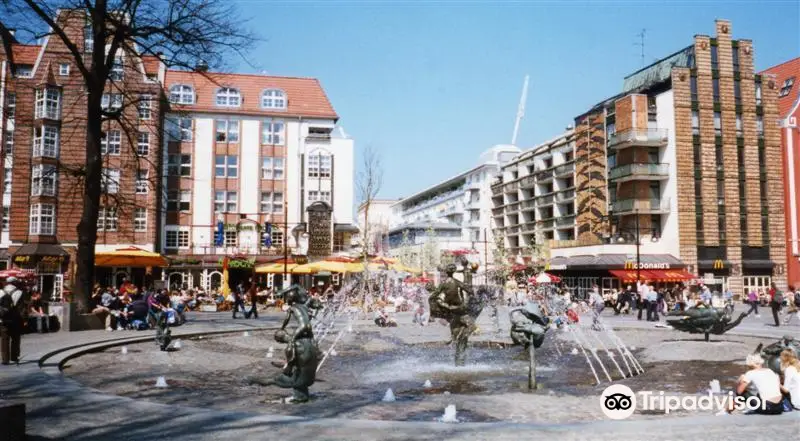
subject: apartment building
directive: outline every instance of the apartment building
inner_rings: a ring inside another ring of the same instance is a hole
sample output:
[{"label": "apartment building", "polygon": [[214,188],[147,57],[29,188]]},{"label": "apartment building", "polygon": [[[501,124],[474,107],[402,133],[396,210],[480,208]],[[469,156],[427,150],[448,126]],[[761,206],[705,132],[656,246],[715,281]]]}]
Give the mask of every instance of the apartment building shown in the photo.
[{"label": "apartment building", "polygon": [[508,163],[501,166],[501,170],[491,187],[493,228],[494,234],[505,238],[504,245],[510,254],[523,256],[535,244],[548,240],[570,241],[576,238],[575,173],[575,145],[573,129],[569,128],[559,136],[520,154]]},{"label": "apartment building", "polygon": [[778,91],[778,108],[784,168],[785,214],[787,245],[787,279],[789,285],[800,287],[800,225],[800,195],[798,191],[800,184],[800,131],[798,124],[800,120],[800,86],[795,84],[800,78],[800,56],[766,70],[761,75],[774,80]]},{"label": "apartment building", "polygon": [[[3,219],[0,239],[1,259],[13,265],[36,273],[39,287],[46,298],[59,299],[66,280],[74,277],[77,240],[76,227],[81,217],[83,184],[79,174],[86,157],[86,97],[81,76],[68,49],[59,38],[49,36],[36,45],[12,44],[11,56],[0,49],[0,136],[3,161]],[[123,51],[116,60],[103,102],[108,110],[120,110],[120,119],[103,122],[104,137],[102,147],[104,165],[102,205],[98,222],[97,251],[133,246],[156,251],[159,241],[159,189],[155,180],[147,179],[158,175],[161,150],[161,107],[163,70],[155,59]],[[61,12],[55,19],[81,51],[89,53],[93,44],[85,16],[72,10],[69,14]],[[140,268],[129,275],[142,282],[146,269]],[[98,279],[109,275],[99,271]]]},{"label": "apartment building", "polygon": [[394,216],[392,207],[399,201],[396,199],[374,199],[370,201],[368,214],[366,208],[366,203],[359,204],[357,215],[357,221],[359,232],[358,236],[353,239],[361,243],[361,247],[366,247],[367,253],[381,256],[388,255],[389,250],[388,243],[388,232],[392,224],[393,214]]},{"label": "apartment building", "polygon": [[353,224],[353,140],[335,125],[339,119],[317,79],[169,70],[163,83],[172,108],[166,116],[166,133],[163,150],[165,200],[162,227],[164,231],[162,249],[174,259],[166,277],[170,285],[213,287],[222,283],[222,259],[229,258],[229,268],[250,270],[257,263],[271,261],[287,253],[323,257],[346,246],[357,229]]},{"label": "apartment building", "polygon": [[393,221],[388,233],[388,238],[390,254],[397,256],[403,246],[411,246],[413,255],[421,256],[422,248],[428,240],[436,240],[439,250],[475,249],[480,252],[482,264],[492,259],[490,253],[483,251],[492,247],[493,239],[491,215],[492,205],[492,195],[490,187],[502,165],[510,161],[521,152],[517,147],[508,145],[497,145],[481,154],[478,166],[400,200],[393,205]]},{"label": "apartment building", "polygon": [[716,20],[716,36],[696,35],[692,44],[626,77],[621,93],[608,98],[574,119],[577,240],[551,243],[551,270],[564,274],[567,283],[585,289],[598,282],[605,290],[636,279],[636,270],[630,269],[639,264],[641,277],[656,282],[691,281],[699,278],[716,290],[732,289],[738,296],[748,289],[764,289],[772,282],[786,288],[786,244],[781,147],[777,105],[779,89],[774,78],[754,73],[754,46],[750,40],[732,38],[732,25],[727,20]]}]

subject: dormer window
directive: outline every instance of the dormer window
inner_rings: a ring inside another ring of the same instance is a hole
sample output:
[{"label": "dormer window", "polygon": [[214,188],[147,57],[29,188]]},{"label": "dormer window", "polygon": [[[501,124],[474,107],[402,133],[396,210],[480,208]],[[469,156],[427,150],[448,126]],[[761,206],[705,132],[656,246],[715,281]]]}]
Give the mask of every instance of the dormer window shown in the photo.
[{"label": "dormer window", "polygon": [[191,86],[178,84],[179,85],[173,85],[170,89],[170,102],[177,104],[194,104],[194,100],[195,98],[193,89]]},{"label": "dormer window", "polygon": [[240,92],[236,89],[232,88],[221,88],[217,91],[216,98],[216,105],[226,107],[236,107],[240,106],[241,100]]},{"label": "dormer window", "polygon": [[42,118],[56,120],[60,118],[60,105],[61,93],[59,89],[50,87],[36,90],[35,113],[35,118],[39,119]]},{"label": "dormer window", "polygon": [[266,89],[262,94],[262,108],[267,109],[286,109],[287,102],[285,93],[281,90],[277,89]]}]

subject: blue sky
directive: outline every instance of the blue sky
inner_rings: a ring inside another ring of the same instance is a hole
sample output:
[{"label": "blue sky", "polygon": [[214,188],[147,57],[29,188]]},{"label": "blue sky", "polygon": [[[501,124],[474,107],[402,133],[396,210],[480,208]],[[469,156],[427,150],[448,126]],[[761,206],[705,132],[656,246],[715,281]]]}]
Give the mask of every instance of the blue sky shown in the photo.
[{"label": "blue sky", "polygon": [[[733,38],[753,39],[758,71],[800,55],[800,1],[637,2],[337,2],[272,2],[240,0],[239,4],[252,20],[251,27],[265,38],[250,53],[250,60],[256,69],[279,75],[319,77],[347,132],[355,138],[357,169],[365,146],[379,151],[385,168],[380,198],[405,197],[476,165],[480,153],[495,144],[509,143],[525,73],[532,77],[525,115],[517,144],[527,148],[558,134],[575,116],[602,99],[619,92],[624,76],[642,67],[637,34],[645,28],[645,54],[647,64],[691,44],[694,34],[714,35],[714,18],[731,19]],[[238,69],[255,70],[241,63]]]}]

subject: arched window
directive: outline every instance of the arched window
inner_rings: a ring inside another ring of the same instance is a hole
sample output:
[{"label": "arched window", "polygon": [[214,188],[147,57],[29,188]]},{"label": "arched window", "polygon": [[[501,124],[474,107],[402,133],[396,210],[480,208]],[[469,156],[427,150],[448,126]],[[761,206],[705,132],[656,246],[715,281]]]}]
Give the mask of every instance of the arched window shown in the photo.
[{"label": "arched window", "polygon": [[239,90],[234,88],[221,88],[217,90],[216,99],[216,106],[232,107],[236,107],[240,106],[241,98]]},{"label": "arched window", "polygon": [[287,101],[285,92],[279,89],[265,89],[262,94],[262,108],[267,109],[286,109]]},{"label": "arched window", "polygon": [[175,85],[171,86],[170,91],[170,102],[178,104],[194,104],[194,91],[192,86],[180,84]]}]

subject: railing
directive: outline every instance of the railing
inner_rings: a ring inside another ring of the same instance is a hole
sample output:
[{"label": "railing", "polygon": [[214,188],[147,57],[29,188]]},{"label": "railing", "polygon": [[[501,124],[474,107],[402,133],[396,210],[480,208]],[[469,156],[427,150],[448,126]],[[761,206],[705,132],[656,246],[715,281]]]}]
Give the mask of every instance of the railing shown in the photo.
[{"label": "railing", "polygon": [[567,189],[559,191],[556,195],[556,200],[559,202],[564,202],[569,201],[575,199],[575,192],[574,188],[570,188],[572,189]]},{"label": "railing", "polygon": [[519,181],[519,184],[520,188],[527,188],[531,187],[535,185],[535,181],[534,176],[526,176]]},{"label": "railing", "polygon": [[522,226],[522,232],[531,232],[536,230],[536,224],[534,223],[527,223]]},{"label": "railing", "polygon": [[494,216],[498,216],[503,215],[504,211],[504,208],[502,207],[498,207],[500,208],[493,208],[492,211],[492,215]]},{"label": "railing", "polygon": [[535,205],[535,200],[527,200],[522,202],[521,203],[521,209],[523,210],[533,208],[535,208],[536,204]]},{"label": "railing", "polygon": [[610,180],[617,179],[629,176],[653,176],[664,177],[668,176],[669,170],[669,165],[665,163],[634,163],[617,166],[611,169],[608,178]]},{"label": "railing", "polygon": [[539,221],[539,227],[543,229],[552,229],[554,225],[554,218],[546,218],[548,219],[543,219]]},{"label": "railing", "polygon": [[512,203],[507,206],[507,211],[512,212],[512,211],[516,211],[519,209],[520,203],[518,202],[514,202],[516,203]]},{"label": "railing", "polygon": [[632,145],[642,144],[647,145],[661,145],[666,143],[668,138],[668,133],[667,129],[631,129],[621,132],[617,132],[610,136],[608,142],[609,147],[624,143]]},{"label": "railing", "polygon": [[537,199],[538,205],[548,205],[553,203],[554,195],[553,193],[547,193],[549,194],[538,196]]},{"label": "railing", "polygon": [[491,191],[493,196],[497,196],[502,194],[503,190],[503,186],[502,181],[501,183],[493,184],[491,187]]},{"label": "railing", "polygon": [[604,243],[601,239],[593,236],[589,236],[580,239],[570,240],[549,240],[549,249],[570,248],[588,246],[599,245],[603,245]]},{"label": "railing", "polygon": [[543,171],[537,172],[535,176],[538,181],[543,181],[548,180],[553,178],[553,171],[552,169],[548,169]]},{"label": "railing", "polygon": [[612,206],[612,211],[616,213],[627,213],[637,211],[644,213],[665,212],[670,212],[670,198],[663,198],[661,199],[628,199],[616,201]]},{"label": "railing", "polygon": [[507,234],[515,234],[519,233],[520,229],[520,226],[512,226],[508,228],[507,229]]},{"label": "railing", "polygon": [[560,176],[566,174],[570,174],[574,172],[575,168],[575,164],[573,163],[567,163],[569,164],[564,164],[560,165],[555,168],[555,174],[556,176]]},{"label": "railing", "polygon": [[519,186],[518,182],[513,182],[506,184],[504,187],[504,191],[508,193],[511,192],[516,192],[519,187]]},{"label": "railing", "polygon": [[567,214],[569,215],[564,215],[556,219],[556,225],[560,226],[569,225],[573,225],[575,221],[575,214]]},{"label": "railing", "polygon": [[326,144],[331,142],[331,134],[308,134],[305,139],[307,143],[319,143]]}]

